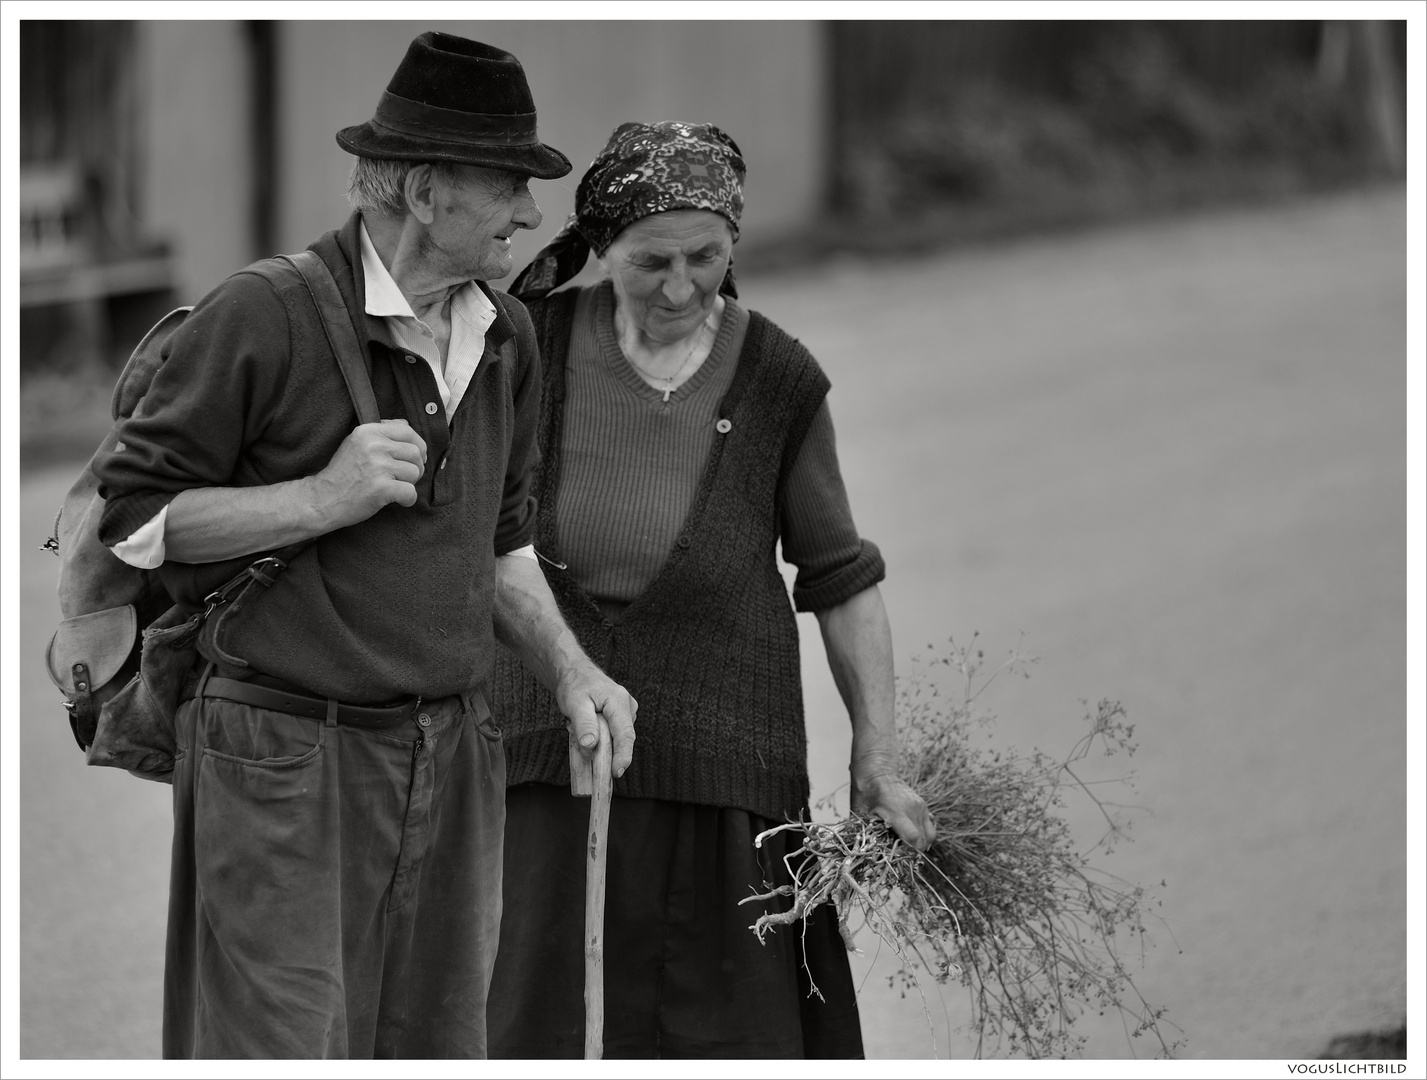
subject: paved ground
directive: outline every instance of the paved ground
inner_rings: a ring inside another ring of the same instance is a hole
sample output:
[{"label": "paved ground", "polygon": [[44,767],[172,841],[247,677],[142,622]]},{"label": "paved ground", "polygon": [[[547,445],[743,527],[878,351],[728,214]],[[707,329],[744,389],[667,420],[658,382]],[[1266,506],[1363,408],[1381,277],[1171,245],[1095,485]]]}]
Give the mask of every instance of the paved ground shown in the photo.
[{"label": "paved ground", "polygon": [[[1168,1005],[1195,1058],[1311,1058],[1336,1034],[1400,1025],[1405,1016],[1404,196],[1396,190],[1028,243],[897,266],[838,265],[803,278],[741,281],[745,300],[800,336],[829,369],[844,466],[861,530],[881,544],[891,571],[884,587],[902,660],[977,629],[994,656],[1019,641],[1041,658],[1031,679],[997,696],[997,741],[1061,751],[1076,737],[1081,698],[1120,697],[1137,726],[1138,839],[1103,865],[1136,882],[1160,882],[1166,923],[1137,980],[1149,999]],[[67,478],[65,471],[29,473],[21,486],[21,1054],[26,1057],[142,1057],[156,1054],[168,837],[167,789],[83,766],[41,667],[42,642],[55,618],[53,559],[38,551]],[[870,1057],[968,1056],[958,994],[931,995],[932,1017],[885,987],[889,966],[871,938],[857,963]],[[804,623],[815,797],[845,779],[846,731],[810,620]],[[1132,1051],[1116,1025],[1086,1022],[1091,1056],[1126,1057]]]}]

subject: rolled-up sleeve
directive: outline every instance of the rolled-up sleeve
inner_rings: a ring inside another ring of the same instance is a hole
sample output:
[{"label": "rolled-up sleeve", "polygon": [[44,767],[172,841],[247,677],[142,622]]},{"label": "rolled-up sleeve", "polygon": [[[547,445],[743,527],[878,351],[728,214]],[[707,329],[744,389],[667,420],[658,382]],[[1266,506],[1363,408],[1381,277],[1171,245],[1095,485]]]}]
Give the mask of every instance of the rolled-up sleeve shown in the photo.
[{"label": "rolled-up sleeve", "polygon": [[782,557],[798,569],[793,592],[795,609],[805,613],[833,608],[885,578],[885,565],[877,545],[857,534],[837,457],[835,435],[828,403],[824,400],[813,420],[784,485],[780,514]]},{"label": "rolled-up sleeve", "polygon": [[126,563],[140,569],[155,569],[163,564],[166,552],[165,533],[167,510],[166,505],[157,515],[126,538],[113,544],[111,549],[116,556]]}]

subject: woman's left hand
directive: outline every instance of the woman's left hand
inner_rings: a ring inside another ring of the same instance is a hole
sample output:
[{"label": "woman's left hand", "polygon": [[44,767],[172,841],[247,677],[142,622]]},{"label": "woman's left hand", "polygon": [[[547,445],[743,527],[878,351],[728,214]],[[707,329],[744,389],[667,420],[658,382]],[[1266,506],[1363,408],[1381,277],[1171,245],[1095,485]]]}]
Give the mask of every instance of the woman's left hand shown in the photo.
[{"label": "woman's left hand", "polygon": [[896,772],[884,772],[860,777],[854,769],[851,784],[851,804],[853,811],[866,816],[874,815],[882,818],[903,841],[924,852],[935,839],[936,828],[924,800]]},{"label": "woman's left hand", "polygon": [[890,626],[878,586],[872,585],[837,605],[817,612],[831,673],[849,713],[853,728],[851,754],[851,805],[853,812],[881,817],[902,840],[919,850],[926,850],[935,839],[935,826],[923,799],[899,776],[894,763],[898,760],[897,737],[894,715],[894,680]]}]

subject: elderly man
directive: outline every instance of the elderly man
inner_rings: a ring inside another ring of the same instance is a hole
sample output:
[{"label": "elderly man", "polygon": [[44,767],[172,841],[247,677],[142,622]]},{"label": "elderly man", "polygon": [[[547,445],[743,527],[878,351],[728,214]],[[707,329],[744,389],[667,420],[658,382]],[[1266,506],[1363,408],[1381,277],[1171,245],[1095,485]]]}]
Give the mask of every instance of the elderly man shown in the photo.
[{"label": "elderly man", "polygon": [[511,234],[542,221],[527,180],[565,176],[569,160],[537,139],[534,106],[518,60],[479,42],[431,32],[414,40],[369,123],[340,131],[337,142],[357,158],[350,185],[355,214],[311,246],[332,273],[359,338],[382,420],[358,425],[341,371],[307,291],[260,273],[237,273],[195,306],[116,451],[97,466],[107,502],[100,537],[131,564],[160,566],[191,601],[232,573],[230,561],[316,538],[272,585],[241,608],[207,619],[177,725],[178,761],[173,772],[175,821],[165,988],[164,1052],[167,1057],[484,1057],[485,1003],[499,930],[505,764],[500,732],[482,693],[499,637],[555,692],[581,746],[591,754],[601,714],[612,731],[616,776],[631,760],[635,702],[584,655],[559,616],[534,556],[531,482],[541,381],[534,337],[523,306],[484,284],[509,272]]}]

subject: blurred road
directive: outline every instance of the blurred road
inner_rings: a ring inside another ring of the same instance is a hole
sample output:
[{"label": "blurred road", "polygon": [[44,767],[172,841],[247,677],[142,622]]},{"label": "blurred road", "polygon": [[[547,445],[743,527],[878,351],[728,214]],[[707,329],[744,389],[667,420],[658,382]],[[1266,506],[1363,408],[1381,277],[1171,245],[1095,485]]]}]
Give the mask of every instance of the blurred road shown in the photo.
[{"label": "blurred road", "polygon": [[[1121,698],[1138,731],[1136,840],[1100,865],[1159,890],[1166,923],[1136,980],[1183,1030],[1191,1058],[1312,1058],[1334,1035],[1401,1024],[1405,1017],[1405,194],[1390,189],[952,254],[903,266],[839,264],[799,277],[739,281],[744,300],[804,340],[830,372],[842,460],[860,529],[882,546],[899,663],[978,630],[993,659],[1018,644],[1041,658],[1030,679],[995,696],[998,743],[1062,752],[1079,736],[1080,699]],[[124,1058],[157,1054],[168,834],[167,788],[84,766],[42,668],[43,645],[56,616],[53,557],[38,551],[72,469],[28,474],[22,483],[22,1057]],[[857,965],[870,1058],[968,1057],[964,1007],[955,989],[928,989],[931,1017],[885,984],[892,969],[865,932]],[[815,799],[845,782],[847,730],[811,619],[803,618]],[[1152,1053],[1111,1023],[1087,1017],[1088,1057]]]}]

